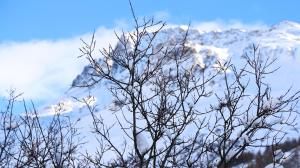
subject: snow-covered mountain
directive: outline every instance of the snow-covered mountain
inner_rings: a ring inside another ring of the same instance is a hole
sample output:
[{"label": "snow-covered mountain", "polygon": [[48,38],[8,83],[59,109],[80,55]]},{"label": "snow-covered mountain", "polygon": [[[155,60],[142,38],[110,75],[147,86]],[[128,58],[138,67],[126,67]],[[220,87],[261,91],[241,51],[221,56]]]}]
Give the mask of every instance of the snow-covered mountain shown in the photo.
[{"label": "snow-covered mountain", "polygon": [[[280,68],[276,75],[270,76],[269,81],[275,89],[279,91],[283,89],[292,86],[296,89],[300,85],[300,81],[297,77],[300,72],[300,24],[288,21],[284,21],[274,25],[267,29],[256,30],[232,29],[224,31],[219,31],[203,32],[203,31],[191,28],[189,32],[187,45],[191,51],[190,55],[194,58],[195,64],[198,64],[202,68],[213,65],[217,60],[222,61],[230,60],[238,66],[241,64],[241,58],[246,52],[250,50],[253,44],[258,45],[263,56],[270,56],[279,59],[274,67],[280,66]],[[84,88],[72,87],[58,99],[57,104],[48,106],[40,110],[40,115],[51,115],[59,106],[62,113],[75,112],[82,108],[84,106],[71,97],[84,97],[93,103],[99,104],[99,108],[105,108],[111,101],[107,90],[101,84],[92,88]],[[158,47],[162,45],[171,46],[183,37],[186,29],[181,26],[170,28],[162,30],[154,43]],[[90,79],[89,75],[91,71],[88,64],[83,70],[72,82],[72,86],[87,83]]]},{"label": "snow-covered mountain", "polygon": [[[300,24],[287,21],[283,21],[267,29],[252,30],[232,29],[224,31],[216,31],[206,32],[190,28],[186,46],[189,50],[189,56],[194,61],[189,63],[199,65],[200,69],[216,65],[216,61],[224,62],[229,60],[238,67],[243,65],[242,60],[242,56],[252,48],[253,44],[258,45],[262,56],[268,56],[278,59],[274,67],[281,67],[274,75],[270,75],[266,82],[271,84],[273,92],[279,94],[293,85],[293,90],[300,90],[300,78],[298,78],[300,71]],[[86,105],[73,98],[84,99],[89,105],[97,105],[97,111],[101,113],[105,123],[114,123],[113,119],[115,114],[111,112],[115,107],[112,96],[108,89],[109,83],[102,82],[90,88],[72,87],[64,94],[54,104],[45,106],[38,111],[41,116],[50,116],[58,112],[66,114],[77,120],[82,130],[86,130],[92,128],[92,119],[89,113],[86,109]],[[184,36],[186,28],[179,26],[178,27],[168,28],[161,31],[153,44],[158,47],[162,45],[171,47]],[[91,68],[87,65],[83,70],[72,82],[72,86],[88,83],[91,79],[89,74],[93,72]],[[117,131],[113,131],[111,136],[115,138],[116,144],[122,137]],[[126,75],[115,66],[116,75]],[[93,139],[92,135],[86,132],[85,135],[89,140]],[[215,81],[214,87],[218,87],[218,81]],[[91,145],[90,150],[95,148]]]}]

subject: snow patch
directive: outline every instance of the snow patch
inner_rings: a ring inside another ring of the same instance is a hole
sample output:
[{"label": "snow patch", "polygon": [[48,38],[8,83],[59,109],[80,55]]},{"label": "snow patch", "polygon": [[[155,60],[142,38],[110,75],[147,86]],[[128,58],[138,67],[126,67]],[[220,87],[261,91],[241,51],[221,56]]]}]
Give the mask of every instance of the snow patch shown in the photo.
[{"label": "snow patch", "polygon": [[211,65],[213,66],[217,66],[217,61],[222,62],[223,62],[228,59],[229,55],[228,50],[227,48],[219,48],[214,46],[206,45],[201,45],[197,43],[191,43],[191,42],[187,44],[187,48],[188,46],[193,52],[194,50],[194,66],[197,65],[202,69],[206,68],[206,67]]},{"label": "snow patch", "polygon": [[136,137],[137,141],[137,144],[138,150],[142,153],[146,152],[149,148],[149,145],[146,139],[143,134],[144,133],[138,133]]},{"label": "snow patch", "polygon": [[82,101],[74,100],[73,100],[70,98],[63,99],[56,104],[48,106],[45,107],[37,112],[40,117],[50,116],[58,114],[62,114],[71,112],[77,110],[86,106],[92,106],[97,102],[97,98],[93,96],[89,95],[82,99]]},{"label": "snow patch", "polygon": [[272,163],[268,165],[264,168],[285,168],[280,164],[276,163],[274,164]]}]

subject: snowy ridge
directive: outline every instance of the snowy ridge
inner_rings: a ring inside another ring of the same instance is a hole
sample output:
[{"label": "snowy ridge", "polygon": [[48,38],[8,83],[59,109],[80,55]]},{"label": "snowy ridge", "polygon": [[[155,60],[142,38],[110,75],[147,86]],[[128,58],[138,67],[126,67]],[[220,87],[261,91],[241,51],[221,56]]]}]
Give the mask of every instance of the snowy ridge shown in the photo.
[{"label": "snowy ridge", "polygon": [[60,100],[57,104],[44,107],[43,109],[39,111],[39,116],[43,117],[48,116],[54,115],[58,113],[62,114],[67,113],[74,111],[79,110],[87,105],[92,106],[97,102],[97,98],[93,96],[89,95],[82,99],[82,101],[72,100],[69,98],[64,99]]},{"label": "snowy ridge", "polygon": [[[262,56],[270,56],[279,59],[275,66],[281,67],[276,74],[270,77],[267,82],[270,83],[274,92],[280,94],[282,90],[288,89],[290,86],[294,86],[294,89],[299,89],[300,81],[297,77],[300,71],[300,24],[288,21],[284,21],[267,29],[247,31],[249,30],[234,29],[223,31],[201,32],[203,31],[191,28],[189,32],[186,46],[188,50],[188,54],[192,61],[186,66],[199,66],[200,70],[212,66],[216,67],[216,61],[224,62],[229,60],[239,67],[244,65],[241,60],[242,56],[251,49],[253,44],[258,45]],[[108,125],[112,125],[116,122],[114,119],[118,114],[111,112],[118,110],[118,103],[114,102],[111,94],[108,89],[110,84],[106,82],[100,82],[95,86],[88,88],[72,87],[55,103],[46,107],[39,111],[40,116],[47,116],[59,113],[71,115],[75,120],[79,120],[79,124],[86,138],[93,142],[94,136],[86,130],[90,130],[92,126],[92,119],[89,113],[86,109],[86,105],[97,105],[97,111],[102,114],[103,121]],[[162,30],[154,42],[154,46],[158,48],[162,45],[173,47],[184,35],[185,29],[181,27],[176,27]],[[91,79],[88,75],[94,72],[88,65],[83,70],[73,81],[73,86],[78,85],[83,85],[89,83]],[[123,136],[119,133],[121,130],[113,127],[111,136],[116,144],[122,145]],[[142,140],[138,147],[142,151],[146,150],[148,145],[147,143],[148,139],[147,135],[139,135],[138,138]],[[271,108],[277,104],[276,95],[267,102],[264,108]],[[126,78],[126,75],[112,63],[116,75]],[[249,142],[249,137],[244,134],[241,138],[243,142]],[[91,144],[86,146],[90,151],[94,151],[95,147]],[[248,118],[245,124],[251,121]],[[219,81],[215,81],[217,87]],[[171,65],[165,65],[166,68]],[[216,88],[216,92],[220,89]]]},{"label": "snowy ridge", "polygon": [[[225,61],[231,59],[232,63],[240,64],[241,57],[245,52],[250,51],[252,44],[259,45],[262,55],[278,58],[278,64],[281,68],[279,71],[280,74],[288,74],[281,77],[290,79],[284,81],[291,81],[290,85],[297,86],[295,85],[300,84],[299,80],[294,78],[299,69],[298,67],[300,60],[300,24],[288,21],[284,21],[267,29],[261,30],[254,30],[250,31],[238,29],[232,29],[220,32],[213,31],[211,32],[203,32],[199,30],[191,28],[189,32],[187,46],[189,48],[191,57],[193,57],[194,63],[195,65],[199,65],[200,68],[204,68],[207,66],[214,66],[216,60],[221,61]],[[162,30],[154,43],[158,48],[162,45],[169,46],[173,45],[184,36],[185,30],[182,26]],[[80,97],[85,94],[85,98],[89,93],[93,93],[96,90],[100,90],[106,94],[95,95],[100,102],[102,102],[100,97],[107,95],[109,93],[101,86],[97,89],[93,88],[87,89],[73,87],[58,102],[65,102],[71,106],[78,106],[71,97]],[[73,80],[72,84],[73,86],[87,83],[90,79],[89,74],[93,73],[89,66],[86,66],[81,74],[80,74]],[[276,82],[275,85],[281,86],[281,84]],[[64,110],[69,112],[73,110]],[[55,109],[53,106],[51,110]],[[50,110],[47,111],[51,114]]]},{"label": "snowy ridge", "polygon": [[[218,59],[228,59],[229,57],[232,59],[239,58],[254,44],[259,46],[264,55],[269,55],[280,58],[281,56],[286,55],[283,57],[295,57],[300,54],[300,24],[287,21],[283,21],[265,30],[254,30],[250,31],[239,29],[232,29],[221,32],[214,31],[205,33],[200,30],[194,29],[189,29],[188,42],[187,46],[191,49],[192,53],[202,68],[210,60],[210,56],[215,57]],[[162,30],[154,43],[158,49],[161,45],[170,46],[181,40],[185,33],[185,29],[180,27],[166,29]],[[87,80],[88,73],[91,73],[90,69],[87,65],[81,74],[73,81],[73,86],[81,80]]]},{"label": "snowy ridge", "polygon": [[[238,66],[242,66],[240,62],[244,53],[250,50],[252,45],[255,44],[260,46],[260,52],[264,55],[278,58],[278,64],[281,68],[275,77],[271,77],[270,81],[275,89],[282,89],[282,83],[276,81],[277,75],[285,79],[281,81],[290,81],[286,87],[300,85],[300,81],[295,77],[300,70],[299,66],[300,62],[300,24],[288,21],[284,21],[273,26],[268,29],[247,31],[248,30],[234,29],[228,30],[221,32],[211,31],[213,32],[203,32],[199,30],[191,28],[189,31],[187,47],[195,65],[199,65],[200,68],[204,68],[208,66],[214,66],[216,61],[217,60],[223,62],[229,59]],[[86,98],[89,96],[94,96],[94,103],[98,104],[99,110],[103,110],[113,104],[111,98],[110,94],[105,83],[101,83],[97,87],[89,88],[83,88],[71,87],[57,102],[52,105],[49,105],[40,110],[41,117],[56,114],[57,112],[64,113],[75,112],[83,108],[84,105],[73,98],[74,97],[81,98]],[[173,45],[185,35],[185,28],[179,27],[165,29],[160,32],[154,43],[158,48],[162,45],[169,46]],[[72,85],[83,85],[89,82],[90,79],[89,74],[93,73],[90,67],[86,66],[81,73],[73,80]],[[119,70],[118,74],[126,76],[126,74],[122,74]],[[90,95],[90,93],[94,94],[96,95]]]}]

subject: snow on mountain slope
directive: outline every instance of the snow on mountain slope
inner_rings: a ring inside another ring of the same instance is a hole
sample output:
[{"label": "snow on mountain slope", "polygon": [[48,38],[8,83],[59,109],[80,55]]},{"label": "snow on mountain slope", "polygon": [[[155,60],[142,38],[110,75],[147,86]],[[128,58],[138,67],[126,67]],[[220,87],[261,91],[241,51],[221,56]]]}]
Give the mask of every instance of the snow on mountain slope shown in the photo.
[{"label": "snow on mountain slope", "polygon": [[[201,68],[205,68],[209,66],[215,66],[216,60],[223,61],[229,60],[237,66],[243,66],[242,55],[246,52],[250,50],[253,44],[258,45],[263,56],[270,56],[274,58],[278,58],[278,61],[274,67],[280,66],[281,68],[273,75],[269,76],[267,82],[271,84],[272,90],[275,94],[279,94],[293,85],[294,90],[300,89],[300,78],[298,78],[300,71],[300,24],[287,21],[284,21],[267,29],[250,31],[238,29],[232,29],[220,32],[204,32],[191,28],[188,38],[187,46],[190,51],[190,56],[193,61],[191,64],[197,64]],[[52,115],[58,112],[66,114],[79,121],[78,125],[85,133],[86,138],[92,141],[95,140],[92,134],[88,133],[92,126],[92,119],[83,102],[80,102],[73,98],[84,99],[89,105],[97,104],[97,109],[102,115],[103,121],[109,125],[114,123],[115,114],[110,110],[117,110],[111,94],[108,89],[110,84],[106,82],[101,82],[95,86],[88,88],[72,87],[53,105],[47,106],[39,111],[41,116],[47,116]],[[171,28],[162,30],[154,43],[158,48],[162,45],[167,46],[173,46],[178,40],[184,36],[185,29],[180,27],[176,28]],[[86,66],[81,74],[79,74],[73,82],[73,85],[84,84],[90,80],[88,73],[92,73],[90,67]],[[111,135],[116,143],[121,144],[124,137],[119,134],[120,129],[115,129]],[[125,77],[127,76],[117,69],[116,74]],[[95,150],[94,146],[90,144],[89,150]],[[147,137],[143,137],[144,141],[147,141]]]},{"label": "snow on mountain slope", "polygon": [[[300,84],[300,80],[297,79],[297,75],[300,71],[299,65],[300,61],[300,24],[288,21],[284,21],[267,29],[250,31],[238,29],[232,29],[221,32],[213,32],[204,33],[200,30],[192,29],[189,32],[188,42],[187,45],[191,50],[191,54],[196,64],[203,68],[214,64],[215,60],[230,60],[238,66],[241,62],[241,56],[246,52],[250,50],[253,44],[258,45],[263,56],[269,56],[278,58],[277,65],[282,68],[277,73],[276,77],[284,78],[283,83],[277,81],[269,80],[276,86],[284,86],[288,87],[292,85],[295,87]],[[110,95],[106,89],[99,85],[97,88],[89,88],[91,89],[73,87],[68,90],[57,103],[61,103],[65,102],[65,107],[69,106],[76,107],[82,107],[73,101],[72,96],[79,97],[83,95],[87,96],[91,93],[102,92],[96,96],[101,107],[102,106],[110,101],[106,101]],[[163,45],[173,46],[184,34],[186,30],[178,26],[177,28],[173,28],[162,30],[154,43],[158,46]],[[89,80],[89,74],[91,70],[87,65],[81,74],[80,74],[74,79],[73,84],[83,83]],[[45,110],[43,114],[51,113],[51,110]],[[63,110],[70,112],[75,110]],[[106,98],[102,100],[101,95]]]}]

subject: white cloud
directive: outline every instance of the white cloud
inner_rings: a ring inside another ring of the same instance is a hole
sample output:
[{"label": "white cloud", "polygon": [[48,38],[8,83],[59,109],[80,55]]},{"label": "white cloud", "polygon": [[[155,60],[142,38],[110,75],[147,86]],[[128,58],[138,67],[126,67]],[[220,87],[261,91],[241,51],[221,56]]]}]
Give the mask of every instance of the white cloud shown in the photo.
[{"label": "white cloud", "polygon": [[[54,41],[42,40],[23,42],[0,43],[0,95],[4,95],[9,88],[15,88],[20,92],[24,92],[24,97],[36,100],[49,100],[57,98],[59,96],[70,87],[72,81],[87,63],[84,58],[80,59],[76,57],[80,55],[78,48],[83,45],[79,38],[89,41],[91,37],[91,32],[90,33],[67,39],[63,39]],[[267,27],[263,23],[246,24],[236,21],[222,22],[224,21],[212,21],[210,22],[193,22],[192,27],[203,31],[222,30],[233,28],[254,29]],[[128,21],[119,21],[123,23],[114,29],[100,28],[96,31],[97,48],[101,48],[105,47],[110,43],[114,44],[116,41],[114,30],[118,30],[118,27],[128,27]],[[154,14],[156,18],[169,18],[169,13],[161,11]],[[172,27],[177,25],[170,24],[166,27]]]},{"label": "white cloud", "polygon": [[226,21],[218,20],[214,20],[216,21],[200,22],[193,22],[192,27],[194,27],[201,31],[207,32],[214,31],[220,31],[232,29],[241,29],[250,30],[265,29],[268,27],[267,25],[261,22],[249,23],[245,23],[235,20]]},{"label": "white cloud", "polygon": [[[63,39],[55,41],[49,41],[45,40],[39,41],[19,42],[1,43],[0,48],[0,95],[4,95],[9,88],[15,88],[20,92],[24,92],[24,97],[32,99],[47,100],[55,98],[64,92],[70,85],[75,76],[81,72],[83,67],[87,64],[84,58],[80,59],[76,58],[81,54],[78,48],[83,45],[79,38],[82,38],[87,41],[91,39],[91,32],[77,37],[67,39]],[[97,47],[101,48],[106,46],[110,43],[115,43],[114,29],[107,29],[102,27],[102,28],[97,29],[96,33]]]}]

